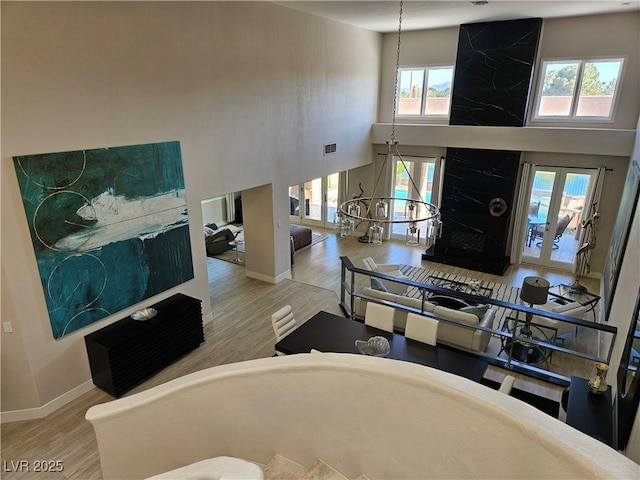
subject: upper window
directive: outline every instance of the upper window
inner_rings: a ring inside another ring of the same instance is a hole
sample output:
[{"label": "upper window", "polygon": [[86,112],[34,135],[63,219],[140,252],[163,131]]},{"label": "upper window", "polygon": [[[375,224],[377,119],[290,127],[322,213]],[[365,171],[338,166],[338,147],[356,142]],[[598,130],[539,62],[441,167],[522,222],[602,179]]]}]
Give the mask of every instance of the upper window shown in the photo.
[{"label": "upper window", "polygon": [[405,116],[431,118],[436,117],[445,118],[449,116],[451,93],[451,87],[453,75],[453,66],[439,66],[435,67],[407,67],[398,69],[398,93],[397,116]]},{"label": "upper window", "polygon": [[610,59],[571,60],[559,61],[544,61],[542,65],[542,76],[539,84],[534,119],[601,120],[608,120],[612,119],[623,63],[623,58]]}]

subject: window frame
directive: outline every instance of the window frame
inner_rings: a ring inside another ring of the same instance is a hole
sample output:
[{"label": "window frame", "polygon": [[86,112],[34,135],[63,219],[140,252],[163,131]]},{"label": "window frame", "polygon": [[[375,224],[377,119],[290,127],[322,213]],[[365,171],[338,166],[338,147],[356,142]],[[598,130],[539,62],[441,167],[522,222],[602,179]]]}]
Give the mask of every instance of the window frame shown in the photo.
[{"label": "window frame", "polygon": [[[455,64],[442,63],[444,64],[436,64],[404,65],[398,67],[396,82],[400,86],[401,72],[411,70],[422,70],[423,74],[422,95],[420,109],[420,114],[416,115],[410,114],[402,114],[399,112],[400,108],[400,87],[398,89],[398,93],[395,108],[397,118],[421,121],[430,120],[435,120],[446,121],[450,118],[454,76],[455,72]],[[446,114],[425,114],[427,98],[426,94],[430,70],[446,69],[444,68],[451,68],[450,92],[448,109]]]},{"label": "window frame", "polygon": [[[531,121],[536,122],[560,122],[599,123],[610,123],[614,122],[620,95],[619,95],[627,62],[627,55],[616,55],[614,56],[582,57],[543,59],[540,61],[540,65],[535,97],[534,107],[531,114]],[[617,82],[613,93],[609,116],[578,116],[577,111],[580,99],[584,76],[585,66],[589,63],[607,62],[608,61],[620,61],[621,63],[618,72]],[[563,64],[565,63],[569,64],[574,63],[578,63],[578,70],[576,74],[576,82],[571,101],[570,110],[567,115],[549,115],[539,116],[539,110],[543,98],[542,91],[545,85],[544,78],[547,65],[552,64]]]}]

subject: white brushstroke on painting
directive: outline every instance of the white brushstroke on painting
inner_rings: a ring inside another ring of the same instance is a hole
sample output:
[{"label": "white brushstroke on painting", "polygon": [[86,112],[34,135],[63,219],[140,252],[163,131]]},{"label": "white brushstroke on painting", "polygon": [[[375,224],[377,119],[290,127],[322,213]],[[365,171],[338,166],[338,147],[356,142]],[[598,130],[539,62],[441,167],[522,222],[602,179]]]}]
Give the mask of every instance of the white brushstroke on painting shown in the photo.
[{"label": "white brushstroke on painting", "polygon": [[90,203],[79,208],[76,213],[83,220],[96,220],[95,224],[87,227],[83,230],[69,235],[59,240],[54,245],[55,249],[69,251],[86,251],[102,247],[108,244],[137,237],[143,240],[150,238],[154,238],[159,234],[181,226],[187,223],[185,190],[183,189],[156,196],[139,198],[131,200],[126,198],[122,195],[114,195],[113,191],[109,189],[92,199]]}]

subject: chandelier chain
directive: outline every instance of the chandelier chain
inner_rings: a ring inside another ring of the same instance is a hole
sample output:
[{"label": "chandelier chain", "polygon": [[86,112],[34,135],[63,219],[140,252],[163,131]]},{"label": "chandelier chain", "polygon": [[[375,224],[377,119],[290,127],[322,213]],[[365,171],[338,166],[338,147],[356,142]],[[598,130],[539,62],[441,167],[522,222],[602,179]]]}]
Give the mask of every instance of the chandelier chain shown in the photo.
[{"label": "chandelier chain", "polygon": [[393,103],[392,124],[392,128],[390,138],[393,143],[395,140],[395,135],[396,113],[398,98],[398,85],[399,81],[398,77],[399,69],[400,58],[401,40],[402,26],[403,4],[403,0],[401,0],[400,3],[399,15],[398,32],[397,48],[396,55],[395,76],[394,83],[394,99]]},{"label": "chandelier chain", "polygon": [[[387,142],[388,150],[383,163],[376,176],[371,197],[355,197],[340,204],[339,209],[341,236],[351,236],[359,225],[355,225],[354,220],[372,222],[367,235],[359,238],[360,241],[367,241],[371,243],[382,243],[384,232],[383,224],[408,224],[406,236],[408,244],[420,244],[420,232],[419,223],[426,222],[426,232],[425,243],[427,248],[431,247],[440,236],[441,232],[440,210],[437,206],[424,200],[422,194],[415,182],[408,167],[398,149],[398,143],[395,138],[395,130],[400,86],[399,75],[403,9],[403,0],[400,0],[394,88],[392,118],[392,125],[390,138]],[[388,163],[394,165],[393,160],[396,155],[407,175],[413,190],[408,189],[407,194],[417,195],[418,199],[408,197],[386,196],[376,196],[378,187],[386,172]],[[405,204],[405,213],[399,212],[395,205]],[[364,216],[360,212],[360,204],[365,206]],[[390,216],[388,209],[390,203],[393,210]],[[375,215],[372,215],[372,209],[375,209]]]}]

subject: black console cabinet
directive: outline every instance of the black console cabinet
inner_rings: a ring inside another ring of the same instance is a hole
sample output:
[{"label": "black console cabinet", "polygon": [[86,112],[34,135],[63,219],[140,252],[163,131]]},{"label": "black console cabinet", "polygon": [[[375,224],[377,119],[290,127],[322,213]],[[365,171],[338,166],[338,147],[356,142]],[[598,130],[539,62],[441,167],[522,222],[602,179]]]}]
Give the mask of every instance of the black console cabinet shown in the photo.
[{"label": "black console cabinet", "polygon": [[93,381],[95,385],[115,397],[119,397],[152,375],[199,346],[204,340],[201,301],[182,294],[176,294],[152,306],[159,312],[151,320],[137,321],[128,317],[87,335],[85,340]]},{"label": "black console cabinet", "polygon": [[604,394],[594,394],[590,393],[587,379],[582,377],[572,376],[569,388],[566,421],[567,424],[597,439],[610,446],[613,446],[613,423],[612,390],[610,385]]}]

